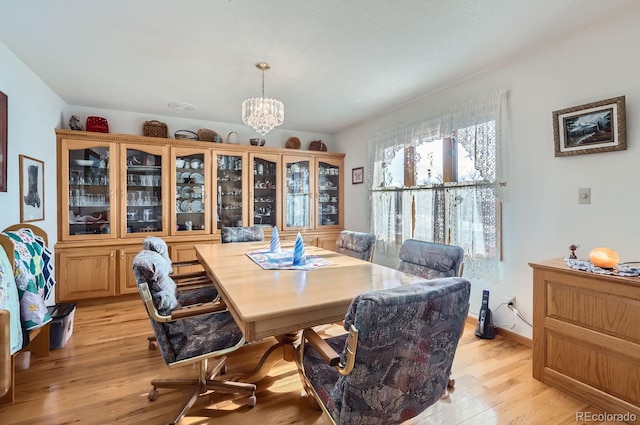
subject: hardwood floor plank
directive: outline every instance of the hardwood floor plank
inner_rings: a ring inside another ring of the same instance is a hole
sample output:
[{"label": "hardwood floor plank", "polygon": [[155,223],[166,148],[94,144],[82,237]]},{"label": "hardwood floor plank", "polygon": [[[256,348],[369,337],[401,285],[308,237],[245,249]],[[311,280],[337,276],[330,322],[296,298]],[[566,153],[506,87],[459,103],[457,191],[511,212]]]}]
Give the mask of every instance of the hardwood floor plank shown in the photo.
[{"label": "hardwood floor plank", "polygon": [[[169,369],[162,360],[158,351],[148,350],[146,337],[152,334],[151,326],[138,297],[114,301],[94,301],[79,303],[75,316],[73,335],[65,347],[55,350],[46,358],[31,357],[30,367],[16,373],[16,402],[12,405],[0,406],[0,425],[46,425],[165,424],[175,415],[188,392],[160,389],[160,397],[154,403],[147,400],[151,379],[193,377],[195,372],[191,366]],[[447,399],[442,400],[404,425],[449,424],[474,425],[483,424],[577,424],[576,411],[601,412],[532,378],[531,373],[531,348],[497,335],[494,340],[481,340],[474,336],[474,327],[468,324],[460,343],[453,367],[456,387]],[[246,406],[246,396],[214,394],[201,398],[180,425],[224,424],[229,425],[279,425],[283,424],[320,425],[329,424],[325,417],[310,407],[294,364],[280,361],[271,371],[268,377],[258,383],[257,404],[253,409]],[[228,376],[254,366],[262,354],[276,339],[266,338],[228,355]],[[338,334],[344,330],[334,325],[323,332],[328,335]]]}]

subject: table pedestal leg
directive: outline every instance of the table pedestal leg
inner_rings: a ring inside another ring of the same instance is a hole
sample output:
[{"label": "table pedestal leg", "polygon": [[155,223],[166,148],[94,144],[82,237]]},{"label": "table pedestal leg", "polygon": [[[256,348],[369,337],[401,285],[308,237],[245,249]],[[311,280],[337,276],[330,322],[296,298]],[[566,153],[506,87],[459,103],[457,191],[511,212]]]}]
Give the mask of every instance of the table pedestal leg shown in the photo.
[{"label": "table pedestal leg", "polygon": [[295,361],[296,352],[293,344],[298,338],[298,333],[289,333],[276,337],[279,341],[267,350],[253,370],[245,374],[234,374],[233,380],[250,383],[255,383],[265,378],[275,363],[282,360],[291,361]]}]

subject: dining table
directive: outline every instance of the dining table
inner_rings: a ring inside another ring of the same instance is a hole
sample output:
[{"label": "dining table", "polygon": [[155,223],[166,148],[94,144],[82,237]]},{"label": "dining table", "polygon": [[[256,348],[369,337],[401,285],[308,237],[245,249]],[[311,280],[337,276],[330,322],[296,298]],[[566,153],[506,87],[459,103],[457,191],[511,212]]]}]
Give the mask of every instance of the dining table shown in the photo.
[{"label": "dining table", "polygon": [[[246,253],[269,249],[269,241],[218,244],[196,244],[195,249],[197,257],[216,287],[223,301],[248,342],[275,336],[277,343],[269,348],[253,370],[240,378],[246,382],[257,382],[265,377],[273,365],[280,360],[295,361],[294,344],[298,337],[298,331],[312,326],[335,323],[343,320],[352,299],[358,294],[369,291],[413,284],[424,279],[392,268],[344,255],[314,246],[305,246],[304,250],[308,258],[320,258],[326,264],[311,270],[264,269]],[[283,243],[282,250],[294,247]]]}]

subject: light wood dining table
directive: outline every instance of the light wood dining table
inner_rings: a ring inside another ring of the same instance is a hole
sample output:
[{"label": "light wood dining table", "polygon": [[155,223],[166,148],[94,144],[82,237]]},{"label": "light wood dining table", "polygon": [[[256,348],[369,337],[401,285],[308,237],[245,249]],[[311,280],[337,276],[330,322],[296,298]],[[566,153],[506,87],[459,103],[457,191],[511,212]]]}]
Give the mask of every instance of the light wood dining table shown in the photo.
[{"label": "light wood dining table", "polygon": [[[294,361],[295,357],[294,343],[299,330],[318,325],[333,323],[343,320],[352,299],[358,294],[372,290],[383,289],[412,284],[424,279],[383,266],[312,246],[305,246],[306,253],[327,259],[332,263],[309,271],[295,270],[265,270],[245,254],[259,249],[265,249],[269,246],[268,242],[259,242],[195,245],[197,257],[216,286],[219,293],[248,342],[273,336],[279,341],[267,351],[253,371],[239,379],[248,382],[256,382],[265,377],[274,363],[280,360]],[[283,248],[292,248],[284,244]]]}]

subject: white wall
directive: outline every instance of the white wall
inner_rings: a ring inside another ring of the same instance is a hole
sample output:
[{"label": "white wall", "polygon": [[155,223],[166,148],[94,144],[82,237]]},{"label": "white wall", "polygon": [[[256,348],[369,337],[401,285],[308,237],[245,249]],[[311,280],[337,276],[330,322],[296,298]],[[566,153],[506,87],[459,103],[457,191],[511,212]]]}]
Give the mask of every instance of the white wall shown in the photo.
[{"label": "white wall", "polygon": [[[483,288],[491,291],[491,308],[495,309],[506,294],[516,295],[518,309],[532,322],[532,272],[527,262],[569,255],[568,246],[573,243],[580,246],[577,252],[579,258],[587,258],[590,250],[597,246],[610,246],[618,251],[622,261],[640,261],[640,246],[636,240],[640,233],[640,202],[636,185],[640,178],[640,150],[636,119],[640,106],[640,57],[633,53],[640,38],[639,7],[634,5],[634,12],[612,17],[571,37],[514,59],[510,62],[362,124],[336,134],[334,138],[335,149],[347,152],[347,168],[362,165],[368,152],[367,141],[370,135],[380,130],[418,121],[435,116],[441,111],[468,99],[502,88],[509,88],[512,122],[510,199],[503,204],[503,241],[504,257],[500,281],[488,283],[474,282],[470,313],[477,316]],[[552,111],[622,95],[626,96],[628,149],[623,151],[555,158],[552,124]],[[347,184],[345,199],[352,201],[347,208],[346,227],[358,230],[367,230],[363,219],[367,206],[367,187]],[[513,318],[504,307],[494,315],[495,323],[509,329]],[[582,187],[591,187],[592,204],[578,205],[578,190]],[[514,332],[531,338],[531,328],[517,319]]]},{"label": "white wall", "polygon": [[[87,117],[92,115],[104,117],[108,120],[110,133],[142,135],[144,121],[157,120],[167,124],[169,137],[173,139],[175,131],[182,130],[187,130],[195,132],[202,128],[210,129],[220,134],[225,141],[227,136],[232,131],[238,134],[240,144],[249,145],[249,138],[265,138],[265,146],[284,148],[288,138],[294,136],[299,138],[301,142],[301,149],[308,149],[309,143],[314,140],[322,140],[327,146],[329,151],[333,151],[332,144],[332,136],[327,134],[275,129],[271,131],[262,137],[251,128],[245,125],[210,121],[196,120],[188,118],[188,112],[179,112],[184,114],[184,118],[180,118],[165,116],[149,115],[140,113],[92,108],[70,105],[64,115],[64,128],[69,128],[68,123],[71,115],[77,115],[84,125]],[[234,105],[238,110],[238,116],[241,112],[241,105]],[[167,113],[172,112],[167,106]]]},{"label": "white wall", "polygon": [[45,162],[44,170],[45,193],[44,205],[45,220],[32,223],[47,231],[52,245],[57,239],[56,141],[54,129],[60,126],[62,114],[65,104],[50,88],[10,51],[4,44],[0,42],[0,88],[8,97],[8,192],[0,192],[0,230],[10,225],[20,223],[19,155],[23,154]]}]

